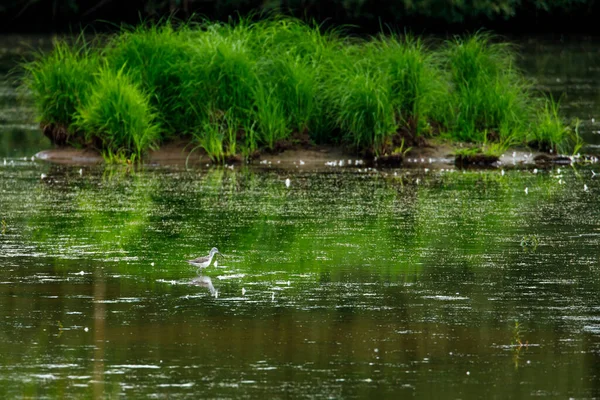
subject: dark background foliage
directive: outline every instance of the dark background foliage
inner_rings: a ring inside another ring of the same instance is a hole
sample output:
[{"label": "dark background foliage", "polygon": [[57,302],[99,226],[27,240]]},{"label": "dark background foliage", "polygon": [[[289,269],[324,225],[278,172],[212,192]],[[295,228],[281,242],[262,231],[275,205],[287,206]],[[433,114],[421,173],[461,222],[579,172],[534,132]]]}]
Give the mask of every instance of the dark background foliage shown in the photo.
[{"label": "dark background foliage", "polygon": [[486,28],[504,32],[539,32],[566,33],[570,32],[589,33],[595,32],[596,17],[600,15],[600,0],[126,0],[1,0],[0,5],[0,32],[53,32],[78,31],[83,25],[99,30],[106,30],[122,23],[137,24],[141,19],[150,20],[172,15],[185,19],[196,13],[212,19],[225,20],[254,11],[263,12],[279,11],[303,18],[312,18],[330,25],[347,24],[359,25],[366,32],[377,31],[383,25],[389,25],[397,29],[410,29],[416,32],[436,32],[472,30]]}]

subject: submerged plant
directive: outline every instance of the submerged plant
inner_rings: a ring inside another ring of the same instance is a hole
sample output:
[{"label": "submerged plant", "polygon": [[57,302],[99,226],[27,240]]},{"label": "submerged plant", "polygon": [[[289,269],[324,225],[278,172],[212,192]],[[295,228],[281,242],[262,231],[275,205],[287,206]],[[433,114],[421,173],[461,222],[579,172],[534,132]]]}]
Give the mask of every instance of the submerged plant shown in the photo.
[{"label": "submerged plant", "polygon": [[539,243],[539,239],[537,235],[533,234],[529,235],[523,236],[520,242],[520,246],[522,247],[525,252],[535,252],[537,248]]},{"label": "submerged plant", "polygon": [[148,98],[123,70],[116,72],[104,66],[97,75],[96,81],[86,102],[79,107],[77,111],[75,125],[86,133],[86,141],[93,143],[108,155],[127,156],[134,154],[138,158],[155,144],[159,136],[159,128],[155,121],[155,115],[152,111]]},{"label": "submerged plant", "polygon": [[521,330],[522,325],[516,320],[512,330],[512,335],[511,344],[513,347],[513,362],[515,369],[519,369],[521,355],[521,351],[524,347],[528,348],[528,340],[523,343],[522,334],[522,328]]}]

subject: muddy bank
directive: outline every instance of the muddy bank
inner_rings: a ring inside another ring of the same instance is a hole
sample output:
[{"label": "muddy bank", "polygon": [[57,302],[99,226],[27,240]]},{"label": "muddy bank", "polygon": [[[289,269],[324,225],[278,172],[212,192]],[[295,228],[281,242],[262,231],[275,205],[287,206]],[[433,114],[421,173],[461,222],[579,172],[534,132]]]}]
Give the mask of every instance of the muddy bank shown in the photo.
[{"label": "muddy bank", "polygon": [[[276,154],[264,153],[258,155],[251,161],[241,163],[233,160],[225,165],[242,164],[260,166],[274,166],[286,168],[317,167],[371,166],[376,167],[419,167],[424,166],[442,168],[455,167],[456,159],[454,154],[462,145],[442,142],[414,148],[405,154],[371,159],[366,159],[337,147],[325,146],[306,148],[288,149]],[[167,166],[209,166],[214,164],[205,152],[199,149],[194,150],[192,146],[183,142],[167,144],[156,150],[150,151],[144,159],[144,165]],[[520,149],[512,149],[501,156],[497,161],[489,160],[476,160],[470,163],[461,162],[457,166],[482,167],[523,166],[565,164],[569,164],[575,160],[571,157],[555,156],[549,154]],[[41,160],[58,164],[75,165],[87,165],[104,163],[102,156],[93,150],[62,147],[40,152],[35,157]]]}]

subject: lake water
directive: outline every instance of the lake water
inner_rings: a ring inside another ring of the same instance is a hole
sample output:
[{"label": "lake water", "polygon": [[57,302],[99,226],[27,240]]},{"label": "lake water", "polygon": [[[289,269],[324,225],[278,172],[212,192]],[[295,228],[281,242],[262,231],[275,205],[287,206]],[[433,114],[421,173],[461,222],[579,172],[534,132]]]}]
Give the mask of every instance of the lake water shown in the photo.
[{"label": "lake water", "polygon": [[[0,398],[379,398],[600,397],[600,211],[597,200],[600,188],[600,167],[469,171],[416,168],[378,171],[358,167],[242,168],[146,168],[58,166],[31,160],[33,154],[46,146],[26,104],[17,104],[13,85],[6,80],[0,81],[0,219],[0,353]],[[523,42],[523,66],[545,87],[557,94],[566,90],[565,114],[582,119],[587,142],[595,143],[600,105],[598,98],[600,45],[586,40],[558,43],[540,40]],[[214,245],[227,256],[200,274],[184,260],[204,254]],[[0,62],[3,73],[18,55],[12,43]]]}]

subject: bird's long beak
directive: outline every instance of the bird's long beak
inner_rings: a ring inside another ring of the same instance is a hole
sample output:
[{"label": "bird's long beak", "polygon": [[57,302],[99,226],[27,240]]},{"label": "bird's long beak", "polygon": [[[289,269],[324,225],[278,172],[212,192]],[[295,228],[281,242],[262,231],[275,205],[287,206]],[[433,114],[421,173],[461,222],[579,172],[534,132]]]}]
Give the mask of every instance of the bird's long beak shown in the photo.
[{"label": "bird's long beak", "polygon": [[227,256],[219,252],[218,253],[218,254],[224,257],[228,257]]}]

